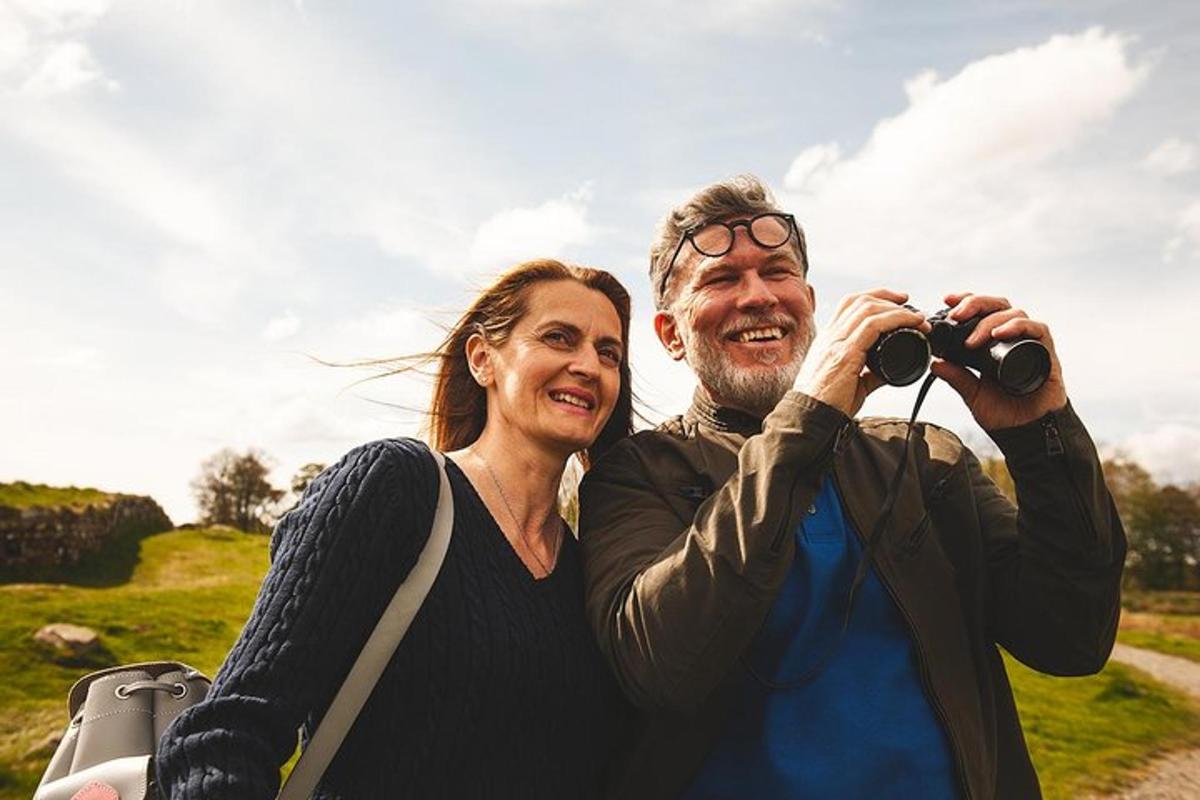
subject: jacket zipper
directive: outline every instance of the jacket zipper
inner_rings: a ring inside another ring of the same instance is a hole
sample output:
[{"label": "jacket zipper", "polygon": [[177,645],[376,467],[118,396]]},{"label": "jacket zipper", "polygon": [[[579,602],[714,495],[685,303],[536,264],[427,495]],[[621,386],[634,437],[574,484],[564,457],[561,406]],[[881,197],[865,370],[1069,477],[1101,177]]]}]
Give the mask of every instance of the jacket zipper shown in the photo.
[{"label": "jacket zipper", "polygon": [[[967,780],[961,747],[955,730],[950,724],[944,707],[933,688],[927,665],[928,658],[920,639],[916,635],[916,627],[912,617],[901,601],[882,570],[875,570],[876,576],[891,598],[909,628],[910,639],[916,651],[923,690],[948,738],[955,763],[957,781],[962,791],[964,800],[969,800],[972,796]],[[861,557],[867,557],[865,542],[862,542],[862,528],[845,501],[836,468],[832,472],[844,514],[851,520],[854,531],[863,546]]]},{"label": "jacket zipper", "polygon": [[1047,456],[1054,462],[1058,464],[1070,488],[1070,493],[1079,518],[1086,520],[1090,528],[1094,532],[1096,528],[1090,509],[1082,498],[1077,485],[1065,458],[1065,449],[1060,432],[1052,416],[1048,415],[1041,422],[1044,434]]}]

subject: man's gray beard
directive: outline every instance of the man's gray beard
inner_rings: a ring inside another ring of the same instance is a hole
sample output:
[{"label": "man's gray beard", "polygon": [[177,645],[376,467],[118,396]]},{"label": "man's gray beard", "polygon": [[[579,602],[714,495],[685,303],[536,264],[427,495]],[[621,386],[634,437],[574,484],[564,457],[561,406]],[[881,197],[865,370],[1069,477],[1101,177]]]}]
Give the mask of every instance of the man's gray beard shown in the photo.
[{"label": "man's gray beard", "polygon": [[800,320],[795,334],[797,338],[792,359],[771,369],[746,370],[733,364],[719,344],[703,336],[694,336],[688,325],[679,326],[689,363],[701,384],[714,402],[746,411],[760,417],[768,415],[793,385],[815,334],[813,320]]}]

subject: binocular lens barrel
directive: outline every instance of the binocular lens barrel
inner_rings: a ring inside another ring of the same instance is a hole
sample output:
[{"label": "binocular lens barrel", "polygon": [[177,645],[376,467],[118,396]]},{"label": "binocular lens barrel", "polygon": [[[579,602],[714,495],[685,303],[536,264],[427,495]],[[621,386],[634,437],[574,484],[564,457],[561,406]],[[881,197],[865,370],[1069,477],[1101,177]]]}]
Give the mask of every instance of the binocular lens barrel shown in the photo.
[{"label": "binocular lens barrel", "polygon": [[1049,376],[1050,366],[1049,354],[1044,345],[1033,339],[998,342],[992,345],[989,351],[996,365],[996,379],[1010,395],[1022,396],[1034,393],[1043,385]]},{"label": "binocular lens barrel", "polygon": [[909,328],[901,328],[882,335],[877,342],[868,353],[867,362],[869,367],[889,384],[896,386],[904,386],[912,384],[921,378],[928,368],[931,356],[930,346],[926,337],[918,330]]},{"label": "binocular lens barrel", "polygon": [[928,337],[916,328],[902,328],[881,335],[866,355],[870,369],[891,385],[904,386],[915,382],[923,376],[933,355],[964,367],[968,367],[995,379],[1008,394],[1022,396],[1038,391],[1048,378],[1051,364],[1048,350],[1041,342],[1030,338],[993,342],[985,349],[967,349],[965,342],[982,316],[956,324],[946,321],[947,308],[927,317],[933,329]]}]

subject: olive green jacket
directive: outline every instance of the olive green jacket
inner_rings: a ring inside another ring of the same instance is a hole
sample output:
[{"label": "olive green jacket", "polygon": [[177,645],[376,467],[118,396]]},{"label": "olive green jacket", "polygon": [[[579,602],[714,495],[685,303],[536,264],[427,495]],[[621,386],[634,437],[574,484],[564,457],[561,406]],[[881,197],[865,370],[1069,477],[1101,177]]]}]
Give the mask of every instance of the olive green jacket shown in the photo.
[{"label": "olive green jacket", "polygon": [[[905,420],[853,419],[806,395],[790,392],[764,422],[708,403],[699,395],[686,415],[622,441],[594,465],[582,482],[580,532],[585,560],[588,614],[606,656],[629,699],[643,711],[616,771],[613,797],[675,797],[689,784],[721,730],[739,661],[767,616],[794,556],[794,529],[831,469],[852,528],[862,537],[871,531],[904,448]],[[919,423],[895,510],[874,554],[874,568],[910,628],[927,697],[948,735],[964,796],[981,800],[1040,796],[997,644],[1031,668],[1054,675],[1083,675],[1101,670],[1111,650],[1119,614],[1119,582],[1127,544],[1092,442],[1070,405],[1031,424],[992,432],[1016,484],[1019,509],[1001,493],[961,441],[943,428]]]}]

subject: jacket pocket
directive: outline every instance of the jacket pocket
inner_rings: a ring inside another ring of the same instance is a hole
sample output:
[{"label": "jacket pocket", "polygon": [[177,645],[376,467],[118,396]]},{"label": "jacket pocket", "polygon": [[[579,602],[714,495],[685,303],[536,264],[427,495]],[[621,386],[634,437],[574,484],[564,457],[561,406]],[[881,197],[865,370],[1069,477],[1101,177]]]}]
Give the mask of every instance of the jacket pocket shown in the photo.
[{"label": "jacket pocket", "polygon": [[925,512],[920,520],[910,533],[900,540],[896,549],[897,557],[902,559],[910,557],[920,550],[933,526],[932,511],[941,502],[947,491],[951,475],[946,475],[935,484],[925,499]]}]

